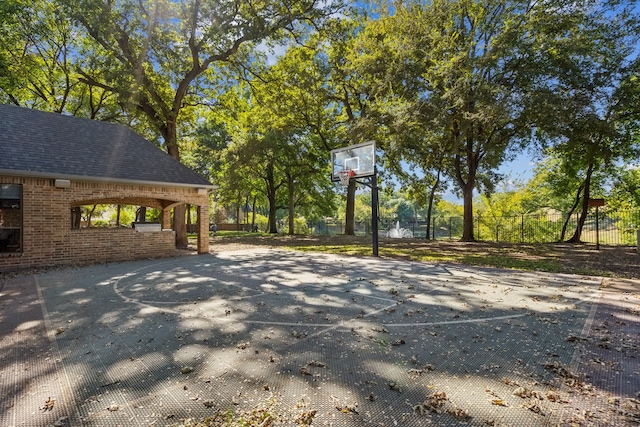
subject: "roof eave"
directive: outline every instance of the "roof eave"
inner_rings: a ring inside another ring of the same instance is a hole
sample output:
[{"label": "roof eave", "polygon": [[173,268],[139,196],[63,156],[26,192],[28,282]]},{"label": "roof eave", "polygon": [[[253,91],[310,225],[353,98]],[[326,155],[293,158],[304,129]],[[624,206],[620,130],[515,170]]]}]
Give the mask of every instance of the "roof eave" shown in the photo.
[{"label": "roof eave", "polygon": [[169,187],[205,189],[210,190],[215,190],[219,187],[212,184],[164,182],[153,181],[135,180],[124,179],[105,177],[83,176],[60,174],[55,174],[43,172],[22,171],[7,169],[0,169],[0,175],[16,176],[26,178],[53,179],[61,179],[75,181],[107,183],[113,183],[137,185],[162,186]]}]

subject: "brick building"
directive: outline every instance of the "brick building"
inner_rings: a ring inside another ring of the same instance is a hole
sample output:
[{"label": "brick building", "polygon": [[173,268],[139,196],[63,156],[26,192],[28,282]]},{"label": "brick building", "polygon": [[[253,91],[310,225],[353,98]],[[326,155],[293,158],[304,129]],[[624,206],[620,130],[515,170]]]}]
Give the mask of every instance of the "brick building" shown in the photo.
[{"label": "brick building", "polygon": [[[175,252],[175,234],[171,227],[171,210],[182,203],[198,207],[198,253],[208,253],[208,192],[214,188],[209,182],[125,126],[0,104],[0,271],[43,266],[108,262],[169,256]],[[73,218],[78,207],[96,204],[133,205],[162,209],[162,222],[155,227],[117,228],[78,228]]]}]

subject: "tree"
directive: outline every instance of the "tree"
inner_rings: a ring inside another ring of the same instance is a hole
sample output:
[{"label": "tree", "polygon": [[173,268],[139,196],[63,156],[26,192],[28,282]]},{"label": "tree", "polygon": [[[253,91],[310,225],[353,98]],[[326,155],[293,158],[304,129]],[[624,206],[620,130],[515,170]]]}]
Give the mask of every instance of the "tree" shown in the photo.
[{"label": "tree", "polygon": [[[289,233],[294,233],[297,212],[301,210],[316,216],[327,215],[334,205],[331,195],[332,186],[328,177],[328,163],[321,138],[300,118],[301,114],[313,114],[311,106],[301,112],[296,108],[305,90],[294,82],[300,81],[298,71],[294,65],[298,61],[290,61],[293,55],[289,52],[270,67],[265,66],[259,76],[243,85],[244,89],[233,89],[224,96],[227,114],[216,119],[220,123],[225,123],[232,140],[224,157],[233,169],[244,171],[254,179],[243,178],[241,182],[249,183],[254,196],[260,195],[269,208],[269,232],[277,233],[276,214],[279,209],[289,209]],[[230,185],[230,180],[218,179],[223,190]],[[222,165],[222,171],[229,167]],[[238,189],[238,182],[233,187]]]},{"label": "tree", "polygon": [[[366,99],[364,94],[349,86],[346,80],[336,77],[337,74],[348,72],[343,64],[348,45],[351,41],[357,25],[351,20],[336,19],[325,26],[322,31],[315,33],[302,45],[293,45],[271,66],[250,82],[253,102],[269,114],[266,119],[271,129],[286,129],[289,143],[282,146],[282,153],[277,166],[283,166],[287,177],[289,220],[289,231],[293,230],[294,207],[299,207],[308,212],[313,211],[315,216],[328,214],[327,210],[334,206],[333,197],[328,193],[334,188],[329,179],[329,151],[339,146],[351,144],[350,131],[359,123]],[[354,217],[355,183],[351,182],[347,197],[348,205],[346,234],[354,234]],[[363,141],[367,138],[363,134],[358,137]]]},{"label": "tree", "polygon": [[[426,232],[425,237],[428,241],[432,235],[432,217],[438,193],[446,188],[446,184],[442,179],[446,169],[446,151],[443,145],[437,144],[438,138],[425,133],[421,126],[414,126],[396,122],[396,126],[404,126],[404,129],[395,131],[396,138],[390,137],[389,140],[396,141],[404,136],[408,135],[410,139],[397,143],[388,144],[385,148],[385,164],[387,171],[397,177],[406,189],[410,199],[422,206],[426,206]],[[415,129],[415,133],[410,132]]]},{"label": "tree", "polygon": [[[562,61],[565,56],[599,54],[592,48],[607,43],[612,32],[602,26],[606,13],[594,10],[595,2],[532,2],[512,1],[438,0],[426,2],[418,0],[396,4],[395,13],[383,9],[381,19],[368,25],[362,45],[360,69],[365,70],[378,82],[373,91],[382,124],[389,127],[392,133],[400,136],[393,140],[401,154],[405,149],[414,150],[417,145],[438,145],[444,148],[446,175],[456,183],[464,202],[464,222],[462,240],[473,240],[473,190],[491,190],[498,177],[495,170],[500,164],[521,150],[531,139],[534,126],[555,120],[548,104],[563,103],[558,84],[563,73],[574,73],[576,62]],[[429,149],[424,149],[425,165],[438,165],[436,158],[428,159]],[[422,128],[423,138],[402,136],[404,129],[418,137]],[[405,123],[402,130],[394,124],[398,122]],[[621,26],[618,20],[610,27]],[[589,27],[597,23],[595,31]]]},{"label": "tree", "polygon": [[289,233],[294,234],[295,212],[297,208],[309,209],[326,215],[333,205],[333,197],[329,195],[333,187],[329,179],[329,151],[335,144],[334,121],[330,120],[331,113],[326,104],[330,103],[326,85],[326,66],[317,60],[317,49],[309,47],[318,42],[313,36],[305,46],[291,46],[282,57],[251,85],[254,98],[269,115],[266,120],[271,128],[284,130],[287,136],[279,151],[280,155],[278,163],[286,177],[288,209]]},{"label": "tree", "polygon": [[30,1],[10,0],[0,4],[0,76],[0,102],[9,103],[19,106],[106,121],[122,121],[122,112],[111,94],[97,86],[81,84],[75,69],[79,60],[78,53],[84,41],[84,35],[75,30],[53,1],[39,0]]},{"label": "tree", "polygon": [[[303,131],[306,137],[313,139],[313,150],[317,158],[315,162],[322,194],[325,202],[333,199],[326,196],[329,172],[329,153],[331,149],[364,142],[375,138],[374,126],[367,126],[368,105],[370,101],[365,82],[351,65],[355,55],[354,46],[356,36],[364,21],[363,17],[350,13],[347,18],[334,19],[329,22],[303,45],[290,47],[286,53],[278,62],[277,67],[281,77],[279,86],[272,86],[277,92],[270,98],[278,101],[270,104],[277,114],[287,116],[291,126]],[[352,180],[347,187],[344,234],[355,235],[356,183]]]},{"label": "tree", "polygon": [[554,156],[559,156],[566,175],[580,177],[575,192],[574,202],[570,212],[579,207],[580,215],[573,235],[566,241],[579,244],[583,226],[587,217],[594,179],[598,174],[615,168],[616,161],[636,158],[640,152],[637,137],[639,113],[635,101],[635,87],[627,83],[633,80],[634,68],[629,59],[634,51],[638,38],[637,33],[629,36],[629,28],[633,27],[635,18],[624,9],[617,11],[617,19],[611,20],[611,11],[607,9],[597,9],[582,18],[581,27],[572,41],[576,47],[550,60],[550,65],[558,70],[556,95],[552,96],[549,111],[555,120],[543,122],[538,129],[540,137],[548,142],[544,146],[552,145]]},{"label": "tree", "polygon": [[[528,107],[525,96],[533,80],[530,76],[537,70],[530,47],[531,30],[527,26],[530,7],[521,2],[457,0],[453,1],[436,0],[428,3],[417,1],[406,3],[371,28],[369,39],[383,42],[387,47],[380,49],[384,56],[373,55],[363,64],[370,69],[380,69],[383,74],[378,92],[379,98],[385,101],[380,108],[384,114],[396,117],[405,115],[412,128],[421,126],[424,134],[433,138],[399,138],[398,143],[413,150],[417,144],[442,146],[446,155],[447,173],[457,184],[464,199],[464,226],[462,240],[473,240],[473,190],[483,186],[490,186],[495,181],[493,172],[526,133]],[[437,155],[423,163],[437,166]]]},{"label": "tree", "polygon": [[[296,1],[266,0],[255,2],[240,2],[229,0],[159,0],[149,1],[125,0],[117,2],[106,2],[99,0],[59,0],[65,7],[66,12],[89,34],[93,42],[82,51],[87,65],[79,70],[85,83],[101,87],[116,95],[131,114],[140,114],[161,135],[164,146],[170,155],[179,160],[178,128],[181,121],[185,120],[188,108],[204,101],[200,96],[203,87],[213,86],[221,80],[221,70],[227,62],[249,67],[252,59],[251,46],[267,39],[279,40],[288,32],[296,32],[296,22],[310,23],[337,9],[331,1],[320,6],[313,0]],[[179,248],[187,245],[184,206],[174,208],[174,224]]]},{"label": "tree", "polygon": [[640,209],[640,167],[636,166],[632,167],[625,166],[619,169],[615,177],[613,184],[612,189],[608,203],[612,207],[620,209]]}]

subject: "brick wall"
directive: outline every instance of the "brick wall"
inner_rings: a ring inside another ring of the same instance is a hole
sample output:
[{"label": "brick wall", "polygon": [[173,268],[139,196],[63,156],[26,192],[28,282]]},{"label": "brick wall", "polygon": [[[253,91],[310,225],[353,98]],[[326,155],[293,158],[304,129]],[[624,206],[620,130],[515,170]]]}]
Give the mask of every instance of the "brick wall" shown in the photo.
[{"label": "brick wall", "polygon": [[[144,201],[150,205],[169,209],[176,204],[185,203],[198,206],[204,229],[208,224],[208,194],[198,194],[196,188],[160,187],[92,182],[71,182],[71,188],[56,188],[52,179],[23,178],[0,175],[0,183],[22,184],[22,253],[0,253],[0,271],[55,265],[97,263],[170,256],[175,251],[175,237],[172,231],[138,233],[131,229],[71,229],[71,207],[87,204],[108,203],[136,204]],[[198,252],[203,253],[208,252],[208,231],[198,243]]]},{"label": "brick wall", "polygon": [[171,256],[175,251],[175,233],[171,230],[156,232],[146,232],[142,233],[129,228],[93,228],[85,229],[71,230],[70,244],[72,249],[72,257],[75,263],[86,264],[96,262],[96,253],[100,254],[100,259],[107,259],[111,262],[122,261],[137,259],[157,258]]},{"label": "brick wall", "polygon": [[250,231],[251,224],[246,224],[240,223],[242,224],[230,223],[217,223],[216,226],[218,231]]}]

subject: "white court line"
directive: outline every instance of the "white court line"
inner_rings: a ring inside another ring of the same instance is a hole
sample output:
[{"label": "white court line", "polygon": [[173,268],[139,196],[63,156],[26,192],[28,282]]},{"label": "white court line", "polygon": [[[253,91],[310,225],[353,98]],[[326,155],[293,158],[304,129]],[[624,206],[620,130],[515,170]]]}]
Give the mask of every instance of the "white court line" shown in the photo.
[{"label": "white court line", "polygon": [[51,320],[41,288],[37,274],[33,276],[38,298],[43,315],[44,324],[51,347],[51,352],[53,353],[55,362],[55,369],[59,374],[59,381],[62,391],[62,406],[69,410],[70,414],[70,421],[77,422],[82,419],[80,414],[71,383],[56,337],[56,333],[53,328],[53,324]]},{"label": "white court line", "polygon": [[[358,319],[351,318],[351,319],[341,321],[336,324],[333,324],[320,331],[313,334],[310,337],[318,336],[332,330],[335,330],[341,327],[349,327],[345,322],[354,321]],[[397,303],[382,308],[362,316],[362,318],[368,317],[389,309],[397,305]]]},{"label": "white court line", "polygon": [[523,317],[528,315],[526,312],[521,314],[508,315],[502,316],[498,316],[483,318],[468,319],[464,320],[446,321],[432,322],[410,323],[384,323],[384,327],[403,327],[426,326],[454,324],[473,323],[477,323],[487,321],[487,322],[491,321],[509,319]]},{"label": "white court line", "polygon": [[[128,302],[136,302],[150,305],[154,304],[163,305],[171,305],[192,304],[195,302],[206,302],[205,300],[187,301],[177,301],[173,302],[169,301],[157,301],[141,300],[133,298],[127,297],[122,297]],[[269,294],[269,293],[264,292],[256,294],[245,296],[232,297],[224,298],[224,300],[213,300],[216,301],[239,301],[244,299],[248,299],[258,297]]]},{"label": "white court line", "polygon": [[[234,320],[239,323],[265,325],[299,327],[319,327],[324,329],[311,335],[311,337],[323,334],[331,330],[336,330],[340,328],[349,328],[349,322],[360,320],[356,318],[350,318],[334,323],[318,323],[284,322],[261,320],[239,319]],[[447,320],[431,322],[401,323],[384,323],[385,327],[391,328],[412,327],[421,327],[441,325],[464,324],[496,321],[517,318],[526,316],[530,313],[515,314],[491,317],[457,320]],[[123,301],[154,309],[158,305],[178,305],[190,303],[185,301],[175,302],[168,302],[141,300],[125,296],[118,286],[122,279],[128,279],[137,274],[142,270],[159,265],[164,263],[157,263],[151,266],[143,267],[117,279],[113,284],[114,291]],[[398,301],[393,299],[363,294],[360,289],[354,288],[347,293],[390,303],[394,303],[361,316],[361,319],[372,316],[398,305]],[[597,290],[589,295],[584,296],[582,301],[575,303],[576,306],[596,302],[598,298]],[[306,287],[316,288],[328,293],[344,292],[344,290],[326,288],[321,285],[307,284]],[[458,273],[458,278],[475,278],[466,271],[458,272],[446,271],[449,275],[454,276]],[[230,297],[225,300],[238,300],[252,298],[270,294],[264,293],[240,297]],[[448,282],[451,288],[464,287],[464,283]],[[439,291],[440,287],[436,285],[424,294],[429,294]],[[231,284],[233,286],[244,290],[258,292],[254,289]],[[429,278],[436,281],[441,278],[437,275]],[[183,314],[177,310],[169,310],[176,314]],[[508,286],[521,287],[516,284],[509,284]],[[498,279],[498,284],[507,285]],[[485,278],[474,277],[481,281]],[[206,319],[210,321],[216,321],[216,319]],[[494,284],[496,279],[492,279]]]}]

